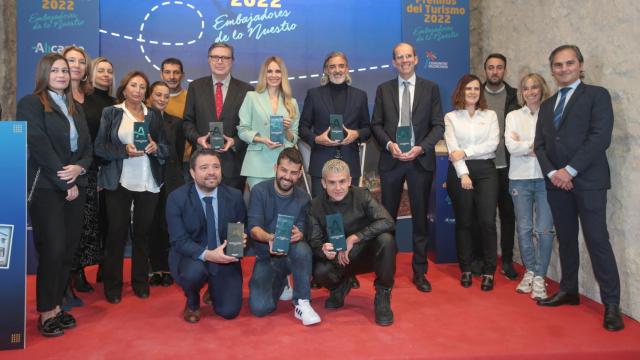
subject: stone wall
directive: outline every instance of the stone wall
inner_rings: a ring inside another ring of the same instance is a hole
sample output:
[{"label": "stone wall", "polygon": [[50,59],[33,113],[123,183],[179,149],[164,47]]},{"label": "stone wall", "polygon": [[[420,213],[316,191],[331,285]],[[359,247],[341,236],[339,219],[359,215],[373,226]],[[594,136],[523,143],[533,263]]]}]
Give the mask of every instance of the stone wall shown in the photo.
[{"label": "stone wall", "polygon": [[[541,73],[554,92],[556,87],[550,74],[547,58],[551,50],[558,45],[569,43],[578,45],[585,56],[585,82],[605,86],[611,92],[615,116],[612,144],[608,151],[612,177],[612,188],[608,195],[608,223],[611,240],[617,260],[621,278],[623,312],[640,320],[640,260],[640,223],[638,215],[640,208],[640,188],[636,183],[636,178],[640,173],[640,122],[634,106],[640,98],[640,69],[637,58],[640,53],[640,25],[636,22],[640,11],[640,2],[629,0],[604,1],[598,0],[571,1],[567,0],[540,0],[536,1],[520,0],[471,0],[470,36],[471,46],[471,71],[484,78],[483,63],[486,56],[493,52],[502,52],[508,59],[506,82],[516,86],[520,77],[529,72]],[[580,292],[600,302],[599,290],[594,278],[585,244],[580,238],[581,259]],[[549,273],[552,279],[558,280],[560,276],[558,253],[556,244]]]},{"label": "stone wall", "polygon": [[0,105],[2,108],[2,119],[7,119],[15,117],[16,103],[15,95],[16,89],[16,23],[15,19],[16,13],[16,4],[15,0],[2,0],[0,3],[0,80]]}]

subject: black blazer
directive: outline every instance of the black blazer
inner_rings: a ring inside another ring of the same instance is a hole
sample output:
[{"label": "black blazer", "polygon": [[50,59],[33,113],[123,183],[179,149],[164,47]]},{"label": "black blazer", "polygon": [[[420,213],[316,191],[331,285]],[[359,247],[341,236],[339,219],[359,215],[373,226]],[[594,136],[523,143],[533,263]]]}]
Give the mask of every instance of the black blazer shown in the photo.
[{"label": "black blazer", "polygon": [[[110,190],[115,190],[118,188],[122,171],[122,164],[123,160],[129,157],[126,151],[126,147],[119,139],[118,132],[124,112],[122,108],[111,106],[104,109],[100,125],[95,144],[95,154],[104,160],[104,161],[98,173],[98,186]],[[150,164],[152,174],[158,186],[163,185],[164,175],[164,164],[169,155],[169,151],[162,122],[160,113],[156,110],[152,108],[147,108],[147,114],[144,120],[147,123],[151,137],[157,144],[157,150],[155,154],[149,154]]]},{"label": "black blazer", "polygon": [[[435,171],[435,145],[444,135],[444,122],[438,85],[430,81],[416,77],[412,110],[412,121],[415,138],[415,145],[423,147],[424,153],[416,158],[419,164],[426,170]],[[379,167],[380,171],[392,170],[400,161],[392,157],[391,153],[386,149],[386,145],[389,141],[396,142],[396,132],[399,119],[399,98],[398,79],[397,77],[380,85],[377,89],[371,125],[374,137],[381,148],[380,152]]]},{"label": "black blazer", "polygon": [[183,184],[184,184],[183,169],[183,161],[185,138],[181,119],[164,112],[161,115],[162,121],[169,150],[169,155],[165,164],[164,181],[165,190],[167,194]]},{"label": "black blazer", "polygon": [[185,106],[183,127],[186,138],[196,147],[198,137],[205,135],[209,132],[209,123],[218,120],[223,122],[223,131],[225,135],[234,139],[234,147],[221,155],[223,176],[230,177],[239,177],[247,145],[238,138],[237,127],[240,121],[238,113],[247,92],[253,90],[252,86],[235,78],[231,78],[221,114],[221,119],[216,119],[216,113],[214,97],[212,76],[210,75],[191,82],[188,88]]},{"label": "black blazer", "polygon": [[558,93],[542,103],[539,114],[534,145],[536,155],[549,189],[557,189],[550,181],[547,175],[550,171],[560,169],[568,165],[577,170],[578,174],[573,181],[574,188],[578,190],[597,190],[610,188],[610,171],[606,154],[606,150],[610,145],[614,119],[610,94],[606,89],[598,86],[588,85],[581,82],[572,95],[564,109],[560,124],[557,131],[553,123],[555,105]]},{"label": "black blazer", "polygon": [[367,141],[371,133],[369,119],[369,112],[366,92],[350,86],[347,87],[347,96],[343,121],[344,126],[350,129],[355,129],[359,131],[359,139],[348,145],[336,147],[328,147],[315,143],[315,137],[329,129],[329,115],[335,113],[329,86],[325,86],[310,89],[307,93],[300,119],[299,133],[301,138],[311,147],[311,152],[309,168],[309,173],[313,176],[320,177],[323,165],[328,160],[334,157],[336,150],[340,150],[344,160],[349,165],[351,176],[356,177],[360,176],[359,143]]},{"label": "black blazer", "polygon": [[92,161],[92,146],[88,128],[81,104],[75,103],[76,113],[73,117],[78,134],[78,148],[75,154],[71,152],[69,137],[70,127],[68,119],[50,96],[48,101],[53,111],[45,112],[44,107],[39,97],[35,95],[27,95],[20,100],[17,107],[17,119],[27,120],[28,130],[27,140],[29,153],[28,160],[28,185],[31,189],[37,170],[42,170],[36,187],[65,191],[76,185],[82,187],[87,185],[87,179],[85,175],[78,176],[75,182],[70,184],[58,178],[57,174],[64,166],[72,164],[79,165],[88,171]]}]

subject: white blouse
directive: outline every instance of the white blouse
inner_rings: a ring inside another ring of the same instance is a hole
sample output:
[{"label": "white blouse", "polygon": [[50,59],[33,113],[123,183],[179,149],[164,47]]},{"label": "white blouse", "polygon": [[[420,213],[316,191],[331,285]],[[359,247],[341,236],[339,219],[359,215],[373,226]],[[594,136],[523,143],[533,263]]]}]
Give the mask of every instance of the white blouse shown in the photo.
[{"label": "white blouse", "polygon": [[492,110],[476,110],[471,117],[466,109],[452,111],[446,114],[444,118],[445,122],[445,130],[444,137],[448,148],[449,154],[456,150],[463,150],[466,155],[464,159],[457,161],[453,163],[455,169],[458,177],[470,173],[464,160],[482,160],[495,158],[495,152],[499,143],[499,125],[496,113]]},{"label": "white blouse", "polygon": [[[507,114],[505,122],[505,144],[511,155],[509,174],[509,179],[519,180],[532,179],[540,179],[544,177],[536,157],[528,155],[532,152],[534,142],[538,112],[532,114],[528,107],[525,106],[520,109],[515,110]],[[512,136],[514,133],[518,135],[519,141],[514,140]]]},{"label": "white blouse", "polygon": [[[148,156],[145,154],[142,156],[132,157],[124,159],[122,169],[120,180],[120,184],[125,188],[131,191],[140,192],[148,191],[152,193],[159,193],[160,189],[155,180],[151,171],[150,161]],[[133,124],[137,121],[123,103],[114,106],[124,110],[124,112],[120,126],[118,130],[118,136],[120,141],[124,144],[134,144],[133,137]],[[143,112],[146,117],[148,111],[145,105],[142,103]]]}]

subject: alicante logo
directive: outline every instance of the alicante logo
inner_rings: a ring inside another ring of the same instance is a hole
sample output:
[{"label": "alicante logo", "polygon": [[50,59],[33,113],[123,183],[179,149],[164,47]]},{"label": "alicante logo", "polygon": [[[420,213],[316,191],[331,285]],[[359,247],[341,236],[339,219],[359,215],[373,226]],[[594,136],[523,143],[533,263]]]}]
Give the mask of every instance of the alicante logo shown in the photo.
[{"label": "alicante logo", "polygon": [[448,61],[441,61],[443,60],[438,61],[439,57],[432,51],[428,50],[425,53],[425,57],[427,60],[425,63],[425,68],[434,69],[448,69]]},{"label": "alicante logo", "polygon": [[139,127],[138,129],[134,131],[134,135],[135,135],[139,137],[145,137],[145,129],[143,127]]},{"label": "alicante logo", "polygon": [[64,45],[50,45],[46,42],[38,42],[33,46],[31,47],[34,53],[40,53],[45,54],[53,52],[56,53],[61,53],[64,48]]}]

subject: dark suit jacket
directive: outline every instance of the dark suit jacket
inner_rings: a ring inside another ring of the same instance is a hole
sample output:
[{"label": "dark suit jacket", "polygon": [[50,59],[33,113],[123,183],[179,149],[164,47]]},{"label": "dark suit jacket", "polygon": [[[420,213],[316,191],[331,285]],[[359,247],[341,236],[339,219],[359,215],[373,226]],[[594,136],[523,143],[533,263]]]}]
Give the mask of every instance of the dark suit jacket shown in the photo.
[{"label": "dark suit jacket", "polygon": [[[444,122],[438,85],[430,81],[416,77],[412,110],[412,121],[415,139],[415,145],[423,147],[424,153],[415,159],[426,171],[435,171],[435,145],[444,135]],[[399,101],[398,77],[382,84],[377,88],[375,102],[371,124],[374,137],[381,148],[380,153],[379,167],[380,171],[392,170],[400,161],[392,157],[391,153],[386,149],[386,145],[389,141],[396,142],[396,132],[400,114]]]},{"label": "dark suit jacket", "polygon": [[314,143],[315,136],[325,132],[329,126],[329,114],[335,114],[334,107],[329,87],[327,85],[308,90],[300,120],[299,135],[311,148],[311,154],[309,168],[309,173],[313,176],[320,177],[323,165],[328,160],[334,158],[336,150],[340,150],[344,160],[349,165],[351,176],[356,177],[360,176],[359,143],[367,141],[370,136],[369,112],[366,92],[350,86],[347,87],[347,96],[343,121],[345,127],[359,131],[359,139],[348,145],[336,147],[329,147]]},{"label": "dark suit jacket", "polygon": [[28,131],[27,139],[29,155],[28,160],[28,185],[30,189],[39,167],[42,170],[36,187],[66,191],[75,185],[86,186],[87,180],[85,175],[78,176],[75,182],[70,184],[58,178],[57,174],[64,166],[74,164],[89,170],[93,157],[93,153],[90,135],[81,104],[75,103],[76,113],[73,117],[78,134],[78,148],[75,154],[71,152],[69,137],[70,127],[68,119],[54,101],[49,96],[49,102],[52,112],[44,112],[44,106],[37,95],[27,95],[20,100],[17,107],[17,118],[27,121]]},{"label": "dark suit jacket", "polygon": [[164,112],[161,116],[169,151],[168,157],[165,163],[164,182],[165,190],[169,193],[184,183],[183,170],[183,161],[185,138],[181,119]]},{"label": "dark suit jacket", "polygon": [[209,123],[218,120],[223,122],[223,130],[225,135],[234,139],[234,147],[225,153],[221,153],[223,176],[230,177],[239,177],[247,145],[238,138],[237,127],[240,121],[238,113],[247,92],[253,90],[252,86],[235,78],[231,78],[221,114],[221,119],[216,119],[216,113],[214,97],[212,75],[197,79],[190,83],[187,93],[184,115],[183,129],[186,137],[195,148],[198,137],[208,134],[209,130]]},{"label": "dark suit jacket", "polygon": [[[177,271],[180,260],[185,257],[197,260],[207,246],[206,217],[194,183],[186,183],[171,193],[168,198],[166,208],[166,218],[171,246],[169,256],[169,265],[175,279],[179,279]],[[217,229],[221,243],[227,238],[227,224],[238,222],[246,223],[246,209],[240,190],[221,184],[218,187],[218,225]],[[214,272],[219,264],[210,263],[210,269]]]},{"label": "dark suit jacket", "polygon": [[546,176],[550,171],[560,169],[569,165],[578,171],[578,175],[572,180],[575,190],[597,190],[610,188],[610,172],[606,154],[606,150],[610,145],[614,119],[610,94],[606,89],[598,86],[588,85],[581,82],[572,95],[564,109],[560,124],[557,131],[553,123],[555,105],[558,93],[542,103],[539,114],[534,145],[536,154],[549,189],[557,189]]}]

